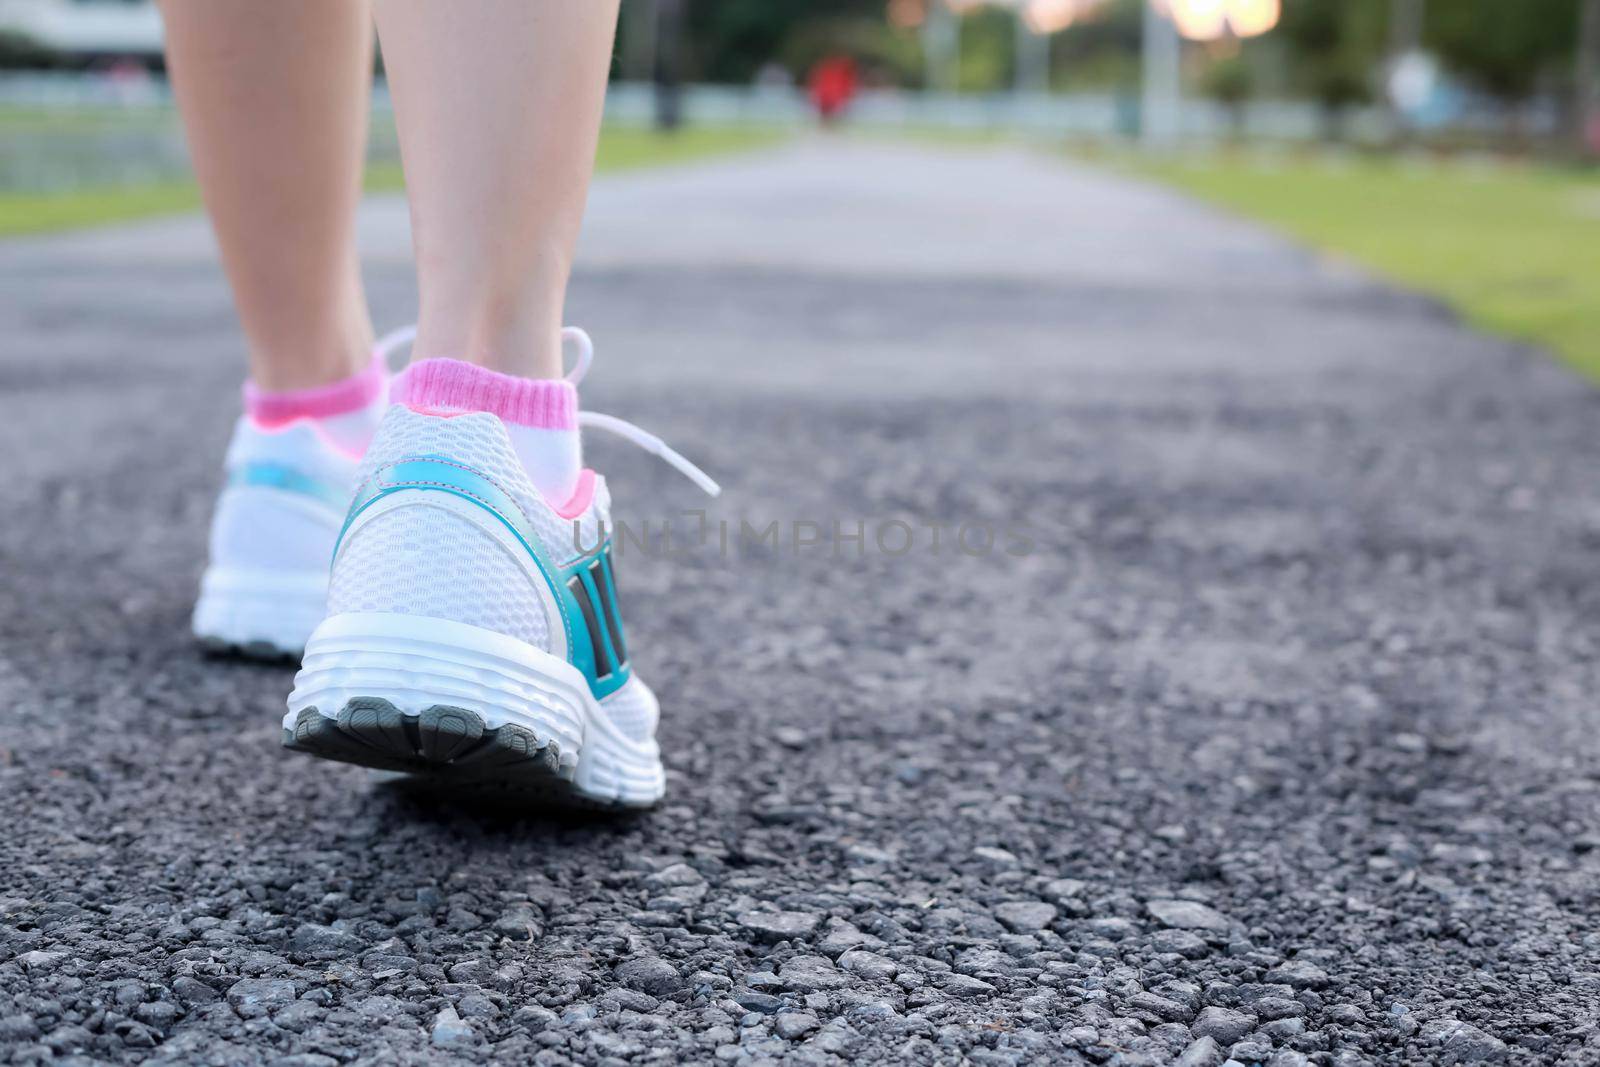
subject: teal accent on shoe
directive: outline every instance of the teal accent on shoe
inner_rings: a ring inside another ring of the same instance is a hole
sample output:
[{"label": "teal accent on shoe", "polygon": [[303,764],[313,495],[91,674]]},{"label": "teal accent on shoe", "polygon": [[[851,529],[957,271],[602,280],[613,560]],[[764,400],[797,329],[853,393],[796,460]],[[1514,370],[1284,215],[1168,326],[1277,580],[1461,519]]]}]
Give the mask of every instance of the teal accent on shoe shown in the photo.
[{"label": "teal accent on shoe", "polygon": [[245,463],[229,471],[226,480],[226,487],[245,487],[270,488],[313,498],[337,510],[346,506],[347,494],[335,486],[309,476],[293,467],[273,462],[257,461]]},{"label": "teal accent on shoe", "polygon": [[[607,614],[617,619],[615,599],[601,600],[589,570],[600,560],[609,569],[610,538],[566,567],[553,566],[533,528],[514,499],[486,475],[443,456],[423,456],[401,460],[378,469],[356,495],[335,545],[334,559],[355,518],[379,500],[399,492],[443,492],[471,502],[499,520],[527,550],[559,607],[567,640],[569,662],[583,673],[596,699],[603,699],[627,682],[632,670],[625,661],[619,662],[620,626],[614,639],[604,621]],[[571,583],[575,578],[582,584],[598,627],[593,631]],[[598,650],[591,633],[600,635]],[[607,569],[607,586],[614,588]]]}]

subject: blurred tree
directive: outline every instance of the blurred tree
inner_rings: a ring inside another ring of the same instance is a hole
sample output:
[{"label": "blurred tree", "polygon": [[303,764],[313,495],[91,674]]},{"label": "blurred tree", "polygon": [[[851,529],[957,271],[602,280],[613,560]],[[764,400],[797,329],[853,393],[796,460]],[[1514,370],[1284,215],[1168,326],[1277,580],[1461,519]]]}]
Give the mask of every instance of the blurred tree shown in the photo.
[{"label": "blurred tree", "polygon": [[1244,131],[1244,109],[1255,88],[1255,74],[1252,67],[1240,52],[1214,60],[1207,66],[1203,78],[1203,89],[1208,96],[1222,104],[1226,108],[1233,138],[1240,138]]},{"label": "blurred tree", "polygon": [[1407,109],[1416,102],[1406,103],[1399,99],[1392,87],[1392,82],[1422,51],[1422,36],[1427,0],[1390,0],[1387,37],[1387,52],[1384,69],[1385,84],[1382,96],[1390,123],[1392,144],[1397,147],[1409,144],[1415,136],[1414,115]]},{"label": "blurred tree", "polygon": [[1479,88],[1505,102],[1518,103],[1528,99],[1539,85],[1541,77],[1553,71],[1563,71],[1569,66],[1576,48],[1579,22],[1578,0],[1442,0],[1428,5],[1424,33],[1424,46],[1438,53],[1446,66]]},{"label": "blurred tree", "polygon": [[1009,88],[1013,80],[1015,44],[1014,14],[1005,8],[983,7],[964,16],[961,26],[961,45],[957,88],[966,92],[992,92]]},{"label": "blurred tree", "polygon": [[[829,23],[838,26],[869,21],[888,33],[884,0],[687,0],[686,30],[689,41],[688,74],[690,80],[748,83],[766,62],[782,60],[792,38],[810,24]],[[790,68],[795,77],[804,77],[806,68]],[[818,33],[814,25],[808,32]]]},{"label": "blurred tree", "polygon": [[66,58],[52,48],[21,32],[7,29],[0,29],[0,69],[50,69],[63,65]]},{"label": "blurred tree", "polygon": [[1390,0],[1286,0],[1278,33],[1291,49],[1291,84],[1320,103],[1324,116],[1324,135],[1331,140],[1343,139],[1345,112],[1352,106],[1370,100],[1385,56]]},{"label": "blurred tree", "polygon": [[1138,90],[1143,0],[1111,0],[1061,33],[1052,50],[1052,87],[1059,89],[1112,88],[1131,93]]},{"label": "blurred tree", "polygon": [[[779,62],[799,81],[822,55],[843,51],[862,61],[867,76],[885,79],[907,87],[921,87],[926,78],[921,28],[891,25],[887,16],[888,0],[686,0],[684,72],[685,80],[748,84],[768,63]],[[1142,0],[1107,0],[1052,41],[1051,85],[1055,88],[1137,87]],[[970,92],[1008,88],[1015,72],[1014,12],[1002,8],[980,8],[961,17],[961,60],[957,86]],[[653,8],[661,0],[624,0],[619,36],[620,76],[638,78],[648,75],[655,46]]]},{"label": "blurred tree", "polygon": [[654,100],[654,117],[656,128],[670,131],[681,125],[685,43],[683,29],[685,0],[651,0],[655,10],[655,22],[652,33],[654,48],[654,63],[652,78],[655,87]]},{"label": "blurred tree", "polygon": [[1578,149],[1581,155],[1600,159],[1600,0],[1583,0],[1577,54],[1574,63],[1573,115]]},{"label": "blurred tree", "polygon": [[855,58],[869,81],[884,81],[898,85],[918,85],[923,76],[922,48],[919,34],[915,30],[895,29],[883,20],[854,15],[839,15],[802,22],[789,34],[777,58],[796,78],[802,78],[827,56],[843,54]]}]

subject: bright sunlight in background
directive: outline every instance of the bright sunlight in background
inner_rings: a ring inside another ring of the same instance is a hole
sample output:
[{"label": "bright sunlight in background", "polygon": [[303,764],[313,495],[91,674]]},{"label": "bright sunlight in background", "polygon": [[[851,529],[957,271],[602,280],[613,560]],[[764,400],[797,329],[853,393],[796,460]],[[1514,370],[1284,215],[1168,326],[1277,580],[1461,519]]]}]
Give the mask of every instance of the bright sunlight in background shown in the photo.
[{"label": "bright sunlight in background", "polygon": [[[1281,17],[1281,0],[1151,0],[1162,15],[1172,20],[1183,37],[1197,41],[1215,41],[1229,34],[1242,38],[1258,36],[1271,30]],[[1015,8],[1030,31],[1040,34],[1059,33],[1106,6],[1108,0],[947,0],[949,8],[959,14],[971,13],[983,7]],[[890,0],[888,9],[890,20],[901,26],[917,26],[923,24],[927,6],[925,0]]]},{"label": "bright sunlight in background", "polygon": [[1175,23],[1183,37],[1197,41],[1215,41],[1230,33],[1239,38],[1253,37],[1266,33],[1278,23],[1281,13],[1280,0],[1155,0],[1156,6]]}]

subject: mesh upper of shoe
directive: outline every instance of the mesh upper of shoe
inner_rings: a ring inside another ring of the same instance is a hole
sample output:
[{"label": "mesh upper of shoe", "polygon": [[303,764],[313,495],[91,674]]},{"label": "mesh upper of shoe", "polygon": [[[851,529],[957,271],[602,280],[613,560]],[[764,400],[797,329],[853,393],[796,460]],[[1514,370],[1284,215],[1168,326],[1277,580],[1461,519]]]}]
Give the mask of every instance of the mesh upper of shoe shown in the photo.
[{"label": "mesh upper of shoe", "polygon": [[329,593],[329,615],[357,612],[397,613],[450,620],[502,633],[544,650],[551,648],[545,610],[522,568],[501,542],[459,515],[425,502],[377,515],[350,532],[332,572]]}]

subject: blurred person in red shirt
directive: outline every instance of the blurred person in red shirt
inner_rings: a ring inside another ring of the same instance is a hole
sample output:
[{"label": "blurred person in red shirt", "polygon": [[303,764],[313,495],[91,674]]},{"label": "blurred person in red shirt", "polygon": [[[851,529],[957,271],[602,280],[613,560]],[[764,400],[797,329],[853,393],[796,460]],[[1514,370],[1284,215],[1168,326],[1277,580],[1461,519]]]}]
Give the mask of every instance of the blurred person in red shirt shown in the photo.
[{"label": "blurred person in red shirt", "polygon": [[855,61],[847,55],[836,55],[822,59],[811,71],[808,80],[808,92],[824,124],[836,120],[855,96],[858,88],[858,75]]}]

